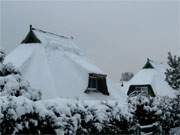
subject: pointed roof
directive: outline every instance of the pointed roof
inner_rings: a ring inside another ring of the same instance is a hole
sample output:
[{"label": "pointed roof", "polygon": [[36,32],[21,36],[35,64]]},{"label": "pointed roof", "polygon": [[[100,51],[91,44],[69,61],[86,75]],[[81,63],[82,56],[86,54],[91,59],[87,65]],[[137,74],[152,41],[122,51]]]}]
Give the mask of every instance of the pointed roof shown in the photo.
[{"label": "pointed roof", "polygon": [[32,25],[30,25],[30,29],[29,32],[25,38],[21,43],[21,44],[25,43],[23,44],[34,43],[41,43],[41,42],[34,33],[33,30]]},{"label": "pointed roof", "polygon": [[165,64],[160,63],[150,60],[148,60],[151,65],[154,68],[144,68],[142,69],[134,75],[134,77],[127,83],[128,87],[130,87],[132,85],[151,85],[153,90],[155,94],[155,95],[162,96],[168,96],[173,97],[175,96],[175,92],[168,84],[165,80],[165,72],[167,68],[167,65]]},{"label": "pointed roof", "polygon": [[41,42],[42,43],[28,43],[24,43],[20,45],[5,58],[5,63],[12,62],[16,68],[18,68],[24,77],[26,79],[27,79],[34,88],[41,89],[43,94],[43,99],[46,99],[59,97],[68,98],[97,99],[95,100],[102,99],[108,99],[120,98],[121,94],[116,92],[120,92],[119,89],[114,89],[113,83],[111,81],[107,81],[108,90],[111,96],[106,96],[100,93],[87,94],[83,92],[87,89],[89,73],[93,73],[97,74],[106,75],[103,71],[89,61],[79,48],[74,44],[73,39],[65,36],[61,36],[48,32],[33,28],[32,31]]},{"label": "pointed roof", "polygon": [[154,68],[151,63],[149,58],[147,58],[147,62],[146,63],[143,67],[143,69],[153,69]]}]

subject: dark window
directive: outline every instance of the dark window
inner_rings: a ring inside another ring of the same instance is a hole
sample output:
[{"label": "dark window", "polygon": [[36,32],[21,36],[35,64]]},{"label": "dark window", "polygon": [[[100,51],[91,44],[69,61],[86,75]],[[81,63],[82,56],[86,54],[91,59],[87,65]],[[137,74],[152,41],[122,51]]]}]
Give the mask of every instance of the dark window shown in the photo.
[{"label": "dark window", "polygon": [[155,94],[151,86],[152,85],[146,84],[148,85],[130,85],[127,95],[131,97],[134,96],[141,94],[141,95],[150,96],[154,97],[155,95]]},{"label": "dark window", "polygon": [[91,73],[90,75],[89,73],[89,79],[88,86],[85,92],[87,93],[94,92],[100,92],[104,94],[105,95],[109,95],[108,89],[107,88],[106,79],[106,75],[98,74]]},{"label": "dark window", "polygon": [[88,88],[90,88],[96,90],[97,86],[97,79],[94,77],[89,77],[89,81]]}]

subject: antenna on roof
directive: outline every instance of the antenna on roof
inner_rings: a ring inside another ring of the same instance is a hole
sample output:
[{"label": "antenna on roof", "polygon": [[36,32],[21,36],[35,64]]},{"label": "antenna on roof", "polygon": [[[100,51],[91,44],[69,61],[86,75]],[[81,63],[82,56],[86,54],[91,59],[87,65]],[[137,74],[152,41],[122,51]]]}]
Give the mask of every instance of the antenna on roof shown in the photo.
[{"label": "antenna on roof", "polygon": [[148,63],[150,60],[148,57],[147,59]]},{"label": "antenna on roof", "polygon": [[30,26],[30,31],[34,30],[33,29],[31,23]]},{"label": "antenna on roof", "polygon": [[148,58],[147,57],[147,61],[143,68],[143,69],[154,68],[151,63],[150,61],[152,61]]}]

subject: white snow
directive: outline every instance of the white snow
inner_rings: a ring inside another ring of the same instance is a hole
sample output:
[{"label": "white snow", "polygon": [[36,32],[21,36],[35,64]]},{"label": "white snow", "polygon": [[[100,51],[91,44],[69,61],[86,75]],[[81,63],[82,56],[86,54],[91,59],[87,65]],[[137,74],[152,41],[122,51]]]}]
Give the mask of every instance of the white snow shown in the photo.
[{"label": "white snow", "polygon": [[158,72],[153,69],[144,69],[140,71],[130,80],[131,85],[132,84],[136,84],[138,85],[147,84],[151,84],[155,75],[155,74]]},{"label": "white snow", "polygon": [[141,85],[150,84],[152,86],[153,90],[155,93],[155,95],[162,96],[176,97],[175,96],[176,91],[171,88],[165,80],[165,72],[168,67],[166,64],[159,63],[152,61],[151,60],[151,64],[152,64],[154,68],[152,69],[143,69],[138,72],[130,81],[126,83],[124,88],[126,93],[127,93],[128,90],[130,85]]},{"label": "white snow", "polygon": [[[49,126],[52,126],[53,128],[57,128],[58,132],[66,132],[75,134],[78,127],[87,128],[80,125],[81,120],[85,120],[86,123],[90,122],[92,126],[93,125],[99,127],[95,127],[100,131],[110,123],[112,122],[112,119],[116,120],[120,122],[125,120],[129,121],[132,119],[132,115],[128,111],[126,106],[125,110],[122,106],[121,101],[99,101],[85,100],[63,99],[39,100],[41,101],[34,102],[22,96],[18,97],[10,96],[12,97],[3,96],[5,97],[0,97],[0,125],[4,120],[11,123],[11,119],[14,122],[10,127],[14,126],[14,134],[17,134],[18,131],[23,129],[25,125],[29,129],[29,123],[33,122],[34,126],[44,126],[40,125],[39,121],[45,120],[45,122],[51,121]],[[28,114],[32,114],[36,116],[31,118]],[[7,115],[9,119],[6,120]],[[24,115],[28,116],[24,118]]]},{"label": "white snow", "polygon": [[175,127],[177,128],[172,128],[170,132],[170,135],[180,135],[180,127]]},{"label": "white snow", "polygon": [[[25,63],[26,62],[30,61],[30,59],[33,54],[33,50],[34,48],[30,46],[21,46],[21,45],[17,47],[13,52],[13,54],[11,54],[11,53],[7,56],[11,58],[11,61],[15,61],[16,62],[12,64],[16,64],[14,65],[19,68],[19,67],[23,67]],[[7,63],[7,62],[8,61],[4,62]]]},{"label": "white snow", "polygon": [[[60,98],[56,98],[58,99],[52,99],[40,101],[36,102],[42,104],[46,106],[46,108],[48,108],[55,107],[53,108],[57,110],[56,111],[61,113],[62,115],[64,114],[69,115],[71,114],[71,110],[69,109],[77,108],[77,104],[78,105],[78,109],[86,109],[83,107],[87,105],[91,108],[98,111],[96,111],[98,115],[97,118],[99,118],[101,120],[107,118],[101,118],[105,116],[102,115],[106,113],[107,107],[106,105],[108,105],[112,107],[114,106],[116,108],[112,108],[114,109],[113,115],[114,114],[120,111],[122,115],[126,115],[130,113],[129,112],[127,106],[128,105],[121,104],[123,103],[119,100],[109,100],[105,101],[97,100],[79,100]],[[88,121],[88,118],[87,119]]]},{"label": "white snow", "polygon": [[30,44],[21,44],[12,52],[5,58],[5,63],[12,62],[15,67],[18,68],[24,77],[24,78],[28,80],[33,88],[40,89],[42,90],[42,99],[60,98],[58,97],[65,98],[71,98],[92,99],[96,100],[117,99],[122,100],[124,104],[126,98],[126,94],[122,96],[121,92],[120,87],[116,87],[113,82],[108,79],[107,83],[110,96],[106,96],[100,93],[92,93],[88,94],[84,93],[88,85],[88,79],[89,73],[106,74],[96,66],[90,62],[82,52],[73,42],[71,38],[64,37],[60,37],[46,33],[41,32],[36,30],[33,31],[42,43]]}]

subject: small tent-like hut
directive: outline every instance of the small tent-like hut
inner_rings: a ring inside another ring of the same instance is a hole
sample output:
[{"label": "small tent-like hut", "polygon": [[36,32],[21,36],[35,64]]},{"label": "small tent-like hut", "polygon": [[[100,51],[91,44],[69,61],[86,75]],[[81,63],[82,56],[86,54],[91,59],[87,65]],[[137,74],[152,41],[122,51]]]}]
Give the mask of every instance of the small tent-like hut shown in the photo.
[{"label": "small tent-like hut", "polygon": [[165,80],[165,73],[167,66],[164,64],[160,63],[160,64],[153,61],[149,59],[147,59],[147,61],[145,65],[143,66],[142,70],[141,70],[136,74],[135,75],[128,83],[128,88],[127,95],[130,96],[134,96],[139,94],[151,96],[153,97],[158,95],[159,96],[168,96],[172,97],[176,94],[173,93],[175,92],[168,84]]},{"label": "small tent-like hut", "polygon": [[90,98],[99,99],[113,96],[113,90],[111,89],[111,85],[107,81],[107,75],[96,66],[91,63],[74,43],[72,37],[68,37],[59,35],[45,31],[34,28],[31,25],[29,32],[25,38],[17,48],[8,55],[5,59],[6,63],[10,62],[14,64],[14,66],[20,70],[25,79],[27,79],[33,87],[42,90],[43,98],[46,99],[57,97],[70,98]]}]

